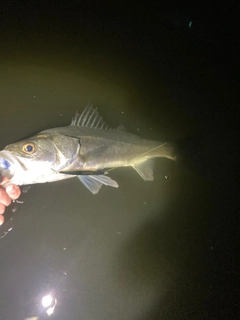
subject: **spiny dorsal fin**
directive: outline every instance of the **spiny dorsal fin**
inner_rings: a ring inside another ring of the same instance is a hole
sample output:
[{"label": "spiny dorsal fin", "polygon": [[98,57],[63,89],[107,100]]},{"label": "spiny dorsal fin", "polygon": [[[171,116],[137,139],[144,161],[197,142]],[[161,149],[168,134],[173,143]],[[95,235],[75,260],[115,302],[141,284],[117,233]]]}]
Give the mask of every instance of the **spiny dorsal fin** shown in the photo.
[{"label": "spiny dorsal fin", "polygon": [[80,116],[78,113],[79,112],[76,112],[75,117],[72,119],[71,126],[76,126],[93,128],[102,129],[110,129],[103,119],[99,114],[97,110],[97,108],[93,108],[93,106],[89,104],[88,104]]},{"label": "spiny dorsal fin", "polygon": [[152,181],[154,179],[153,176],[153,171],[154,159],[149,159],[147,160],[134,165],[133,167],[145,181],[147,180]]}]

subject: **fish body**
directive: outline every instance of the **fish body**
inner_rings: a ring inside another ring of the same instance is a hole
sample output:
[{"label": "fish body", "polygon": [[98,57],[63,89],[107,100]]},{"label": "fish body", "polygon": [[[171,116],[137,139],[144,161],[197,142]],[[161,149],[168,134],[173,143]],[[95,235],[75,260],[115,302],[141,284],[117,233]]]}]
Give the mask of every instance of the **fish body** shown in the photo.
[{"label": "fish body", "polygon": [[88,105],[80,116],[77,112],[69,126],[50,129],[45,130],[27,139],[6,146],[4,150],[0,151],[0,174],[11,179],[2,186],[5,186],[10,183],[21,185],[50,182],[76,177],[93,193],[97,193],[103,184],[118,188],[117,182],[111,179],[108,174],[112,169],[122,167],[131,166],[139,173],[144,180],[153,180],[153,159],[157,157],[162,157],[176,160],[173,144],[147,140],[126,132],[122,125],[116,129],[110,129],[103,120],[96,109]]}]

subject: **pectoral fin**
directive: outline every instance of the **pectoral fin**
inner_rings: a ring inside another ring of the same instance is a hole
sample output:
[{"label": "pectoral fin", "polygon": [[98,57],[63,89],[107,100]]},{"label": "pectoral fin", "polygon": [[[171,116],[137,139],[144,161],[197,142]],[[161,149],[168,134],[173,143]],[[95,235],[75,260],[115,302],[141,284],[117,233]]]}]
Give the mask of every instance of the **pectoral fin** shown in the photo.
[{"label": "pectoral fin", "polygon": [[58,173],[70,175],[78,175],[76,176],[85,175],[104,175],[105,173],[105,171],[92,171],[88,170],[88,171],[79,170],[75,170],[71,169],[73,170],[63,170]]},{"label": "pectoral fin", "polygon": [[85,167],[88,168],[94,167],[94,164],[100,159],[104,156],[104,154],[108,148],[108,146],[101,146],[103,147],[96,148],[82,155],[79,154],[73,162],[69,165],[61,168],[57,170],[58,172],[62,174],[75,175],[104,175],[106,171],[102,170],[92,170],[84,169]]},{"label": "pectoral fin", "polygon": [[78,176],[78,178],[93,194],[97,194],[103,184],[109,186],[117,188],[118,186],[117,182],[113,180],[109,177],[104,175],[90,175],[92,176],[85,175],[82,175]]},{"label": "pectoral fin", "polygon": [[103,146],[96,148],[90,151],[83,155],[82,156],[82,157],[84,161],[84,162],[88,163],[93,161],[97,161],[95,160],[98,159],[102,157],[109,147],[107,146]]}]

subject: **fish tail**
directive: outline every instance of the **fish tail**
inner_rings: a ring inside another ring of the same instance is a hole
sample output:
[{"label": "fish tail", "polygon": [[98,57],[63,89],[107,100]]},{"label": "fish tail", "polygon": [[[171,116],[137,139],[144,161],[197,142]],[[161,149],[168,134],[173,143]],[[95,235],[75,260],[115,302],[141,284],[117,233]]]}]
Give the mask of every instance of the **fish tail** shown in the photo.
[{"label": "fish tail", "polygon": [[197,136],[191,136],[187,138],[177,140],[171,143],[171,148],[172,155],[174,160],[183,165],[192,171],[198,174],[202,175],[206,174],[206,163],[202,155],[202,145],[200,137],[196,135]]}]

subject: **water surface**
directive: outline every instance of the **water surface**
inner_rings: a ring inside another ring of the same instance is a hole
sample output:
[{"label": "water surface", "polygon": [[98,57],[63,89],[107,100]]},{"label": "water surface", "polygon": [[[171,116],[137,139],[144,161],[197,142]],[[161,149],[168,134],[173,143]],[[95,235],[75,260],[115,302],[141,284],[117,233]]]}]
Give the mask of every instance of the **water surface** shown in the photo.
[{"label": "water surface", "polygon": [[[29,37],[25,37],[23,32],[18,36],[8,31],[3,39],[5,46],[1,59],[0,90],[1,117],[0,121],[1,149],[7,144],[29,136],[47,128],[68,125],[77,109],[80,113],[88,103],[94,103],[110,126],[115,127],[123,123],[128,131],[146,138],[164,141],[177,139],[200,133],[202,139],[203,155],[208,164],[206,176],[200,176],[180,165],[164,159],[157,159],[154,172],[155,182],[144,182],[135,171],[129,168],[114,170],[110,175],[120,184],[118,189],[103,187],[95,197],[76,179],[34,186],[23,196],[24,204],[18,204],[16,213],[8,208],[6,214],[6,222],[0,230],[4,237],[0,239],[1,261],[0,319],[25,319],[31,316],[44,318],[45,311],[41,305],[41,298],[50,293],[57,299],[52,319],[122,319],[202,319],[213,318],[225,313],[235,303],[229,296],[234,290],[234,276],[226,273],[231,267],[234,271],[235,217],[234,210],[229,202],[227,190],[232,189],[232,205],[234,201],[234,178],[223,164],[232,159],[229,142],[229,132],[226,128],[232,120],[235,111],[234,106],[229,113],[225,108],[231,96],[232,106],[237,100],[237,83],[218,76],[220,71],[212,65],[202,46],[201,54],[197,55],[196,44],[171,30],[166,34],[167,26],[152,33],[148,24],[137,32],[137,28],[105,30],[79,24],[75,34],[73,28],[76,22],[61,32],[57,29],[47,33],[47,27],[40,23],[40,34],[35,30],[29,32]],[[228,298],[225,307],[221,304],[226,294]]]}]

